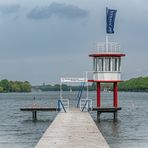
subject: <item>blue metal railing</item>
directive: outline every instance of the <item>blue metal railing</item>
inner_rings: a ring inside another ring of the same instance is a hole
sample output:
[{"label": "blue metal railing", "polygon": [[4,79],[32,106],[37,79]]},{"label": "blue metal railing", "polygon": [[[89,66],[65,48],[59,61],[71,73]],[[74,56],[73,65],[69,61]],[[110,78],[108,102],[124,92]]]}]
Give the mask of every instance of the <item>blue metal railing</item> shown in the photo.
[{"label": "blue metal railing", "polygon": [[90,104],[90,100],[86,100],[86,101],[83,108],[82,109],[82,113],[86,107],[86,106],[88,102],[88,110],[86,111],[89,111],[91,109]]},{"label": "blue metal railing", "polygon": [[61,112],[61,106],[64,111],[65,113],[66,111],[66,110],[63,104],[61,99],[59,99],[57,103],[58,105],[57,109],[59,113],[60,110]]},{"label": "blue metal railing", "polygon": [[80,88],[77,95],[76,99],[78,100],[77,105],[77,109],[79,107],[80,101],[82,94],[84,88],[85,82],[82,82],[80,86]]}]

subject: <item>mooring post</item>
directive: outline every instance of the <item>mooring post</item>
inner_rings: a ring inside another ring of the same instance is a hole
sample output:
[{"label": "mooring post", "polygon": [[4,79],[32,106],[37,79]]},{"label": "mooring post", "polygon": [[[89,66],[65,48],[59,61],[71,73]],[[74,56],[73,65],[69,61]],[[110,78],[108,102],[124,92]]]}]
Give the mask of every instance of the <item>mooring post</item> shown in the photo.
[{"label": "mooring post", "polygon": [[100,116],[101,114],[98,110],[97,112],[97,121],[100,122]]},{"label": "mooring post", "polygon": [[114,121],[117,121],[117,116],[118,114],[116,110],[114,113]]},{"label": "mooring post", "polygon": [[32,119],[33,121],[35,117],[34,116],[34,111],[32,111]]},{"label": "mooring post", "polygon": [[32,111],[32,118],[33,120],[37,120],[37,111]]}]

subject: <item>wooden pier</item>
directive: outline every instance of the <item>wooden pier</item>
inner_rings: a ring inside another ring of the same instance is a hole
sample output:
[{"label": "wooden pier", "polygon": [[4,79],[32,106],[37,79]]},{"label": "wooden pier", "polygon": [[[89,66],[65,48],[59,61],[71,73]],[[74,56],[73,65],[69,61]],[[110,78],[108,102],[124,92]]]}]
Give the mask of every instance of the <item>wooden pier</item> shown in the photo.
[{"label": "wooden pier", "polygon": [[71,111],[64,113],[60,112],[56,117],[55,119],[49,127],[45,132],[35,147],[36,148],[110,148],[106,141],[97,127],[90,114],[88,113],[90,112],[82,112],[78,109],[72,109]]},{"label": "wooden pier", "polygon": [[57,111],[57,108],[52,108],[38,107],[29,107],[25,108],[20,108],[21,111],[27,111],[32,112],[32,118],[33,120],[37,120],[37,111],[45,111],[43,112],[48,111]]}]

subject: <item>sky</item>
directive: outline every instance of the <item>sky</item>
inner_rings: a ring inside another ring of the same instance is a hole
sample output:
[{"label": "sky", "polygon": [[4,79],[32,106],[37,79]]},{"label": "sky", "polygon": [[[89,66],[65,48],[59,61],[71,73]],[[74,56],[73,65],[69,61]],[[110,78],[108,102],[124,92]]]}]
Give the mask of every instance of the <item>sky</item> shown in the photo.
[{"label": "sky", "polygon": [[115,23],[115,34],[109,36],[109,41],[119,42],[121,46],[121,52],[126,54],[122,62],[122,79],[128,79],[141,76],[148,76],[148,51],[147,47],[148,37],[148,20],[147,16],[148,12],[148,0],[79,0],[0,0],[0,79],[28,81],[33,85],[49,84],[60,83],[60,77],[81,77],[85,71],[92,71],[92,59],[88,56],[94,48],[97,42],[104,42],[106,34],[105,16],[106,6],[113,9],[117,9],[117,15]]}]

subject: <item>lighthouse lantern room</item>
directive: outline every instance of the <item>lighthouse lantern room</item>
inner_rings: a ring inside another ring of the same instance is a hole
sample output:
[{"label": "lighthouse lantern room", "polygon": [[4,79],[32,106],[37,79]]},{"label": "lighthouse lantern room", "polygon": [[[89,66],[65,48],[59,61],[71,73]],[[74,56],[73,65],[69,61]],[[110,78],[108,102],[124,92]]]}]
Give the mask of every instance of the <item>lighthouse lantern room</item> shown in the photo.
[{"label": "lighthouse lantern room", "polygon": [[114,42],[110,42],[109,44],[108,42],[108,51],[106,48],[106,43],[98,43],[96,51],[89,55],[91,57],[93,57],[93,80],[96,81],[110,82],[111,81],[120,81],[121,79],[121,57],[126,55],[120,53],[120,46],[119,44]]}]

